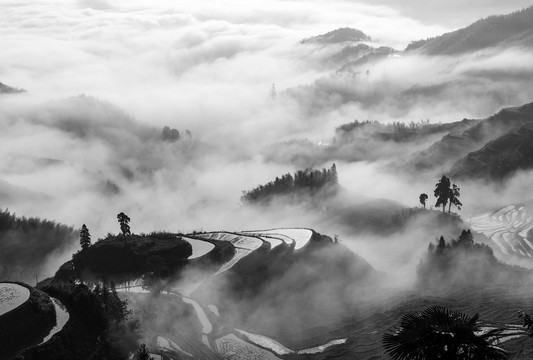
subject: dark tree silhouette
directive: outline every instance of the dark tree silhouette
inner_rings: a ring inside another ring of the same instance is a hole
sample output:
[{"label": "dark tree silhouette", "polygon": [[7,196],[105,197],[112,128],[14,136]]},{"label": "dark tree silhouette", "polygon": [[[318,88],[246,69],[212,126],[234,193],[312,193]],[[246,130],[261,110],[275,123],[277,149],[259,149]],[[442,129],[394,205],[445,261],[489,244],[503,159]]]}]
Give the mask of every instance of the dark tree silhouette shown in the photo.
[{"label": "dark tree silhouette", "polygon": [[455,184],[454,183],[451,189],[449,189],[450,194],[449,195],[449,208],[448,212],[450,213],[451,207],[452,205],[456,206],[460,211],[462,204],[459,199],[460,195],[460,188]]},{"label": "dark tree silhouette", "polygon": [[473,236],[470,230],[463,230],[457,242],[458,245],[461,246],[466,247],[470,247],[474,245],[474,241]]},{"label": "dark tree silhouette", "polygon": [[88,229],[84,223],[80,231],[80,243],[82,250],[84,250],[91,246],[91,236]]},{"label": "dark tree silhouette", "polygon": [[135,356],[135,360],[154,360],[154,358],[150,356],[148,349],[145,344],[141,344],[138,350],[136,351]]},{"label": "dark tree silhouette", "polygon": [[130,227],[129,225],[130,219],[127,215],[122,212],[117,215],[117,218],[120,225],[121,231],[123,235],[124,239],[125,239],[127,235],[131,235]]},{"label": "dark tree silhouette", "polygon": [[422,193],[421,195],[420,193],[419,199],[420,203],[424,206],[424,209],[426,209],[426,202],[428,199],[428,195],[424,193]]},{"label": "dark tree silhouette", "polygon": [[408,312],[401,318],[399,326],[393,328],[383,336],[383,344],[386,352],[393,360],[426,360],[431,359],[454,360],[505,360],[508,356],[507,352],[496,346],[492,345],[493,340],[501,335],[502,329],[494,329],[487,332],[482,332],[478,313],[471,317],[458,311],[451,311],[441,306],[431,306],[420,312]]},{"label": "dark tree silhouette", "polygon": [[445,212],[445,208],[450,198],[451,191],[450,190],[450,179],[445,176],[443,176],[440,180],[436,185],[436,187],[434,191],[434,195],[437,199],[435,206],[438,207],[442,206],[443,210],[443,214]]}]

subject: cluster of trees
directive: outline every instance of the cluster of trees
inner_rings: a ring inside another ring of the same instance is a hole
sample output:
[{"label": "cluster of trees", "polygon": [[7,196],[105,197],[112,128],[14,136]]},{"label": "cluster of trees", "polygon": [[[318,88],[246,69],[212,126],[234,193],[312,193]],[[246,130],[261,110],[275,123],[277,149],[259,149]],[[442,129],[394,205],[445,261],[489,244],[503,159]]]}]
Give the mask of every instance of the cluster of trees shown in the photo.
[{"label": "cluster of trees", "polygon": [[[0,210],[0,279],[15,279],[26,282],[35,281],[35,276],[41,272],[41,268],[47,256],[60,249],[66,248],[76,241],[77,235],[76,230],[72,227],[60,224],[49,220],[32,217],[19,217],[12,213],[8,209]],[[39,254],[38,258],[34,254]]]},{"label": "cluster of trees", "polygon": [[421,120],[417,122],[412,121],[408,123],[397,121],[390,123],[382,123],[375,120],[355,121],[348,123],[336,127],[336,133],[342,136],[349,134],[349,133],[362,128],[372,128],[372,129],[396,134],[399,139],[402,135],[415,133],[431,124],[428,118],[425,120]]},{"label": "cluster of trees", "polygon": [[463,230],[461,234],[457,240],[453,238],[448,244],[442,235],[436,245],[432,243],[429,244],[428,251],[431,254],[442,255],[447,249],[450,250],[457,248],[462,248],[466,249],[474,247],[486,249],[490,250],[490,254],[493,251],[487,246],[482,244],[478,244],[474,243],[473,236],[470,230]]},{"label": "cluster of trees", "polygon": [[[177,129],[168,127],[169,126],[165,126],[162,131],[161,138],[164,141],[170,142],[174,142],[179,140],[181,136],[180,132]],[[188,139],[192,139],[192,134],[189,130],[185,130],[185,135]]]},{"label": "cluster of trees", "polygon": [[[438,207],[442,207],[443,214],[448,204],[448,213],[450,213],[452,204],[460,210],[462,205],[463,205],[459,199],[460,195],[460,188],[456,184],[452,184],[449,178],[443,175],[440,180],[435,186],[434,195],[437,199],[435,206]],[[426,193],[422,193],[419,197],[420,202],[426,209],[426,203],[428,199],[428,195]]]},{"label": "cluster of trees", "polygon": [[261,185],[249,191],[244,191],[241,200],[245,203],[256,203],[271,199],[273,196],[290,194],[301,190],[314,192],[327,186],[338,184],[338,177],[335,163],[330,169],[315,170],[313,169],[300,170],[293,174],[287,173],[264,185]]},{"label": "cluster of trees", "polygon": [[418,284],[421,288],[429,291],[438,292],[442,291],[450,286],[457,288],[478,286],[478,285],[496,281],[503,281],[507,277],[512,278],[519,275],[513,272],[509,272],[499,264],[492,250],[489,246],[484,244],[474,243],[472,233],[468,230],[463,230],[458,239],[453,239],[447,242],[442,236],[437,240],[436,244],[430,243],[428,247],[428,251],[426,255],[421,261],[417,270],[418,280]]},{"label": "cluster of trees", "polygon": [[486,258],[490,262],[497,262],[492,250],[488,245],[476,243],[474,243],[473,236],[470,230],[463,230],[458,239],[453,239],[447,243],[442,235],[438,240],[436,244],[430,243],[428,247],[428,254],[430,258],[430,263],[432,263],[434,268],[440,268],[444,270],[453,268],[452,263],[454,261],[458,258],[458,255],[470,255],[468,254],[478,255]]}]

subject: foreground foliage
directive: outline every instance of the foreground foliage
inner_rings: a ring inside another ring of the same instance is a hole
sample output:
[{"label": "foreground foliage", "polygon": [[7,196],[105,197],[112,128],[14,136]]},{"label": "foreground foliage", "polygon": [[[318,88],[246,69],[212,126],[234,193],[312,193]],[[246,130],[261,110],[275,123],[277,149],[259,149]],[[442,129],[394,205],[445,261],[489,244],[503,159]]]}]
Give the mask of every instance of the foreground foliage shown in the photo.
[{"label": "foreground foliage", "polygon": [[482,331],[478,313],[471,317],[460,312],[450,310],[441,306],[431,306],[420,312],[408,312],[401,318],[399,326],[395,327],[383,336],[383,345],[388,355],[395,360],[420,360],[435,359],[458,360],[474,360],[478,359],[489,360],[506,360],[508,356],[504,350],[491,344],[503,331],[499,329]]}]

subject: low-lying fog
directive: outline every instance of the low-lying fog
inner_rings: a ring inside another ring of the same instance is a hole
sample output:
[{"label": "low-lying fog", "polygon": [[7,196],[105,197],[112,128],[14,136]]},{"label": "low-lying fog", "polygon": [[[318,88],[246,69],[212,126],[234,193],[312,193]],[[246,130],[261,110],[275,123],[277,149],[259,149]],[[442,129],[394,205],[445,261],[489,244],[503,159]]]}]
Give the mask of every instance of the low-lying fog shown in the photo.
[{"label": "low-lying fog", "polygon": [[[369,67],[367,76],[334,75],[337,69],[325,62],[332,50],[298,42],[302,39],[345,26],[361,29],[381,44],[401,50],[411,41],[453,31],[455,24],[425,21],[393,6],[335,1],[326,6],[313,1],[261,1],[245,8],[239,1],[162,2],[156,6],[145,1],[111,2],[104,1],[46,2],[8,2],[0,5],[1,38],[0,82],[29,90],[23,94],[0,96],[0,206],[21,215],[48,218],[77,227],[87,223],[94,239],[119,230],[115,215],[122,211],[130,215],[132,232],[214,230],[288,226],[310,227],[333,236],[337,225],[304,205],[280,204],[278,209],[266,211],[241,207],[240,192],[272,180],[277,176],[297,170],[296,165],[264,161],[260,150],[280,140],[309,139],[315,143],[333,141],[335,127],[355,119],[408,122],[429,119],[433,123],[485,117],[505,106],[520,105],[532,100],[533,53],[526,49],[510,49],[457,57],[421,57],[413,55],[384,60]],[[423,192],[431,196],[440,171],[412,174],[392,171],[394,159],[373,162],[337,163],[340,184],[353,195],[352,207],[373,199],[387,199],[409,207],[419,206],[418,195]],[[502,187],[473,183],[461,183],[464,220],[473,213],[530,198],[532,173],[520,173]],[[344,242],[381,270],[386,270],[383,259],[379,262],[369,236],[357,238],[357,232],[344,234],[339,230]],[[180,130],[181,139],[172,143],[161,138],[164,125]],[[48,275],[79,246],[72,243],[72,248],[49,265],[41,276]],[[417,223],[399,236],[429,242],[435,238],[420,239]],[[391,250],[403,262],[407,252]],[[481,16],[475,12],[462,26]],[[405,152],[420,150],[420,143]],[[330,160],[318,167],[330,167]]]}]

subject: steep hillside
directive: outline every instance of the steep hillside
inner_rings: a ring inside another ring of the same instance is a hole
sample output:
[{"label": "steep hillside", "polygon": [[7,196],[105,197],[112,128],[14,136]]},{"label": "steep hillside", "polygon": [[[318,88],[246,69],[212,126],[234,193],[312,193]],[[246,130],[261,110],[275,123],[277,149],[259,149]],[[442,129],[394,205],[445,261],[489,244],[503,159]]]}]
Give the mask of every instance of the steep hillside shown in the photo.
[{"label": "steep hillside", "polygon": [[448,134],[425,150],[416,155],[412,161],[417,168],[429,168],[437,166],[448,166],[465,156],[469,153],[480,149],[488,143],[497,139],[513,129],[523,126],[533,121],[533,102],[520,107],[508,108],[502,110],[496,114],[484,120],[479,121],[465,130],[455,131]]},{"label": "steep hillside", "polygon": [[407,47],[406,52],[416,52],[428,55],[453,55],[475,51],[491,47],[533,46],[533,6],[507,15],[493,16],[480,20],[465,28],[433,38],[413,42]]},{"label": "steep hillside", "polygon": [[489,142],[479,150],[470,153],[455,163],[451,169],[450,175],[455,178],[472,178],[496,180],[501,180],[519,170],[525,170],[533,168],[533,124],[528,124],[512,130],[495,140]]}]

